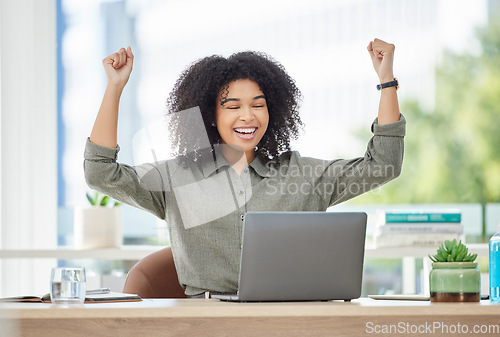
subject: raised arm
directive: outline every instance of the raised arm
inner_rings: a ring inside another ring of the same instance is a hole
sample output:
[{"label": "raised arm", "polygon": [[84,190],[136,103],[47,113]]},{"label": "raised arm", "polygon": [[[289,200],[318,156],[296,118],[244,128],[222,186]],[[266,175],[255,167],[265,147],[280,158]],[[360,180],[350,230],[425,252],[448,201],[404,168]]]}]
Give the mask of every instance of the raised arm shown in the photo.
[{"label": "raised arm", "polygon": [[[165,201],[163,181],[163,177],[155,175],[156,169],[150,165],[135,167],[117,163],[116,160],[119,149],[117,145],[117,127],[120,96],[129,78],[132,69],[134,57],[130,47],[126,49],[122,48],[117,52],[105,58],[103,64],[108,81],[107,87],[90,137],[86,144],[84,156],[84,166],[85,178],[88,186],[124,203],[149,211],[161,219],[165,219]],[[144,187],[137,171],[141,171],[143,176],[146,172],[150,172],[147,178],[155,181]]]},{"label": "raised arm", "polygon": [[127,83],[133,66],[133,55],[130,47],[126,48],[122,48],[117,52],[107,57],[102,61],[106,74],[108,82],[100,108],[90,136],[90,141],[95,144],[111,148],[116,148],[117,144],[117,131],[119,102],[123,89]]},{"label": "raised arm", "polygon": [[[400,113],[399,108],[396,87],[388,87],[381,90],[381,97],[379,106],[378,117],[373,123],[371,129],[373,136],[369,142],[364,156],[348,160],[332,160],[328,161],[297,156],[296,160],[299,167],[298,172],[304,172],[304,178],[310,182],[313,191],[323,198],[325,209],[336,204],[343,202],[369,191],[379,187],[400,175],[402,167],[404,150],[404,138],[406,130],[406,120]],[[392,82],[394,80],[393,67],[394,46],[376,38],[374,41],[370,42],[367,48],[372,60],[375,71],[379,77],[380,83]]]},{"label": "raised arm", "polygon": [[[393,69],[393,61],[395,46],[378,39],[373,40],[375,41],[370,42],[367,48],[372,60],[374,68],[378,76],[381,84],[382,83],[390,82],[394,80]],[[378,114],[378,124],[383,125],[393,123],[399,121],[400,117],[400,114],[396,87],[381,88],[381,95]]]}]

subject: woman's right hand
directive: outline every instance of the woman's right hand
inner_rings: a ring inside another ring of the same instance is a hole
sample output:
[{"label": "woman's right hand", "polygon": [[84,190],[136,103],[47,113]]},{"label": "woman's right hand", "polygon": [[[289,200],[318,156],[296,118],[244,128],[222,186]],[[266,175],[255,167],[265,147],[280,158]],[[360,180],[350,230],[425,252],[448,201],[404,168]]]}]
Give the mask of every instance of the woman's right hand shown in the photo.
[{"label": "woman's right hand", "polygon": [[130,45],[127,49],[121,48],[118,52],[114,53],[103,59],[103,64],[106,74],[108,81],[108,85],[119,86],[117,87],[123,88],[127,83],[131,72],[133,67],[133,62],[134,56],[132,53]]}]

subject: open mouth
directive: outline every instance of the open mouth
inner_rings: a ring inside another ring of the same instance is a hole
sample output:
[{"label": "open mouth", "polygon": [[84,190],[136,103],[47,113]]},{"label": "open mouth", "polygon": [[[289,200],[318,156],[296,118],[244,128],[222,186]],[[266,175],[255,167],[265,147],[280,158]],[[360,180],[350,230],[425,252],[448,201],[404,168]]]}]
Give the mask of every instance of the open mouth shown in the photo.
[{"label": "open mouth", "polygon": [[255,127],[251,127],[253,128],[235,128],[234,130],[238,137],[244,139],[253,139],[253,138],[255,135],[257,128]]}]

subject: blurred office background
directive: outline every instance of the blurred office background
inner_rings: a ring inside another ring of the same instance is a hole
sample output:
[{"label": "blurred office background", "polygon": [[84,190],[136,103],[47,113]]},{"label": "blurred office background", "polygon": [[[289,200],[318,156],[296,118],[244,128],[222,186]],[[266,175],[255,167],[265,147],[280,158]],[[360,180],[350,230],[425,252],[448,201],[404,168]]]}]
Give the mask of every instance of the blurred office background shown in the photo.
[{"label": "blurred office background", "polygon": [[[52,99],[39,114],[39,97],[14,96],[24,100],[26,114],[15,117],[11,105],[2,104],[2,199],[1,248],[33,248],[57,245],[70,247],[73,243],[73,209],[87,204],[82,162],[85,141],[90,133],[107,82],[100,60],[119,49],[130,45],[135,55],[134,70],[122,97],[119,123],[118,142],[121,148],[119,161],[133,165],[137,160],[132,153],[134,136],[144,127],[161,119],[165,111],[165,101],[178,76],[193,61],[211,54],[229,55],[242,49],[266,52],[282,63],[303,93],[301,112],[306,126],[299,140],[292,145],[303,155],[324,158],[349,158],[362,156],[370,136],[370,126],[377,113],[379,93],[375,88],[378,80],[366,48],[369,42],[377,37],[396,45],[394,71],[400,82],[399,97],[402,112],[408,120],[407,145],[402,176],[392,183],[340,207],[374,210],[396,204],[461,205],[471,218],[465,229],[470,242],[481,242],[492,233],[500,215],[500,176],[498,127],[499,85],[498,63],[492,62],[499,51],[498,0],[364,0],[256,1],[68,0],[21,1],[17,6],[2,0],[2,39],[7,30],[22,23],[7,12],[20,13],[26,20],[37,17],[34,25],[22,28],[20,34],[31,36],[27,69],[19,70],[23,76],[48,74],[49,82],[30,83],[37,94]],[[169,245],[165,224],[150,214],[123,205],[124,243],[128,244]],[[400,261],[374,261],[371,269],[388,268],[390,281],[379,275],[369,275],[366,279],[375,284],[369,292],[380,292],[385,286],[400,292]],[[6,261],[2,264],[3,293],[21,289],[19,283],[5,280]],[[2,43],[2,72],[14,71],[6,62],[17,58],[6,54],[4,39]],[[114,264],[98,267],[107,271],[126,269],[127,265]],[[10,95],[8,83],[1,81],[2,98]],[[48,44],[40,42],[37,35],[46,33]],[[36,23],[50,29],[49,33],[37,29]],[[35,215],[26,215],[33,206]]]}]

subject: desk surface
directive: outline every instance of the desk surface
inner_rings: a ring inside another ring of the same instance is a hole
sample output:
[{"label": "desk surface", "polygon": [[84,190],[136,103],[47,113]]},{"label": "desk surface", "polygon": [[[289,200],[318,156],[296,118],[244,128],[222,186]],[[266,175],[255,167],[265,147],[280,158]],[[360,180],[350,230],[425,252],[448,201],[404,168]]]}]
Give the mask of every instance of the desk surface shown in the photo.
[{"label": "desk surface", "polygon": [[474,329],[487,330],[491,333],[482,335],[500,335],[500,304],[484,301],[477,303],[432,303],[425,301],[384,301],[368,299],[359,299],[347,304],[341,301],[319,302],[262,303],[229,303],[216,300],[190,299],[146,299],[140,302],[89,304],[68,308],[42,303],[0,303],[0,326],[11,329],[9,336],[64,336],[71,330],[71,336],[132,336],[136,337],[177,336],[344,336],[382,335],[386,332],[393,332],[389,336],[407,336],[411,333],[419,332],[419,336],[451,335],[453,330],[463,333],[467,329],[467,335],[474,335]]},{"label": "desk surface", "polygon": [[[71,247],[62,247],[51,249],[0,249],[0,259],[31,258],[46,258],[69,259],[75,259],[88,258],[106,260],[138,260],[149,254],[164,248],[161,246],[124,246],[120,248],[75,249]],[[365,258],[390,258],[413,257],[425,257],[436,252],[437,247],[388,247],[376,248],[372,246],[365,246]],[[488,256],[488,244],[467,244],[470,252],[476,253],[480,256]]]}]

